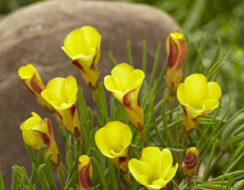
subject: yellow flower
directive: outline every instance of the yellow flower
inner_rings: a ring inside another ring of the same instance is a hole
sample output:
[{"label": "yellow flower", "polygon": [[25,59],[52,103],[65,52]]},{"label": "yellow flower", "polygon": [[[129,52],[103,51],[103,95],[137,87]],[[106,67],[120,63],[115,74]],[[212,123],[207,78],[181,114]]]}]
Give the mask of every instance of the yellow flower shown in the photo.
[{"label": "yellow flower", "polygon": [[25,87],[34,95],[35,95],[39,103],[44,107],[51,111],[52,109],[50,105],[41,97],[41,93],[45,88],[45,86],[38,72],[34,66],[30,64],[29,64],[25,66],[21,66],[18,70],[18,74]]},{"label": "yellow flower", "polygon": [[181,166],[182,171],[183,169],[184,174],[188,176],[188,177],[192,177],[196,172],[198,168],[199,160],[198,161],[199,155],[198,150],[194,147],[192,147],[187,150],[187,153]]},{"label": "yellow flower", "polygon": [[104,83],[105,87],[123,106],[132,124],[141,132],[144,128],[144,113],[139,101],[139,93],[143,80],[145,76],[143,71],[138,69],[134,69],[129,65],[125,63],[123,63],[114,67],[111,72],[111,75],[106,76],[104,79]]},{"label": "yellow flower", "polygon": [[127,172],[128,170],[128,159],[129,149],[132,138],[132,133],[128,125],[118,121],[112,121],[107,123],[104,127],[99,129],[96,133],[95,136],[95,141],[97,146],[103,155],[104,155],[112,160],[118,169],[124,171],[122,172]]},{"label": "yellow flower", "polygon": [[163,149],[161,152],[158,147],[154,147],[150,146],[152,147],[147,147],[142,150],[142,154],[140,160],[136,159],[131,159],[129,162],[129,169],[132,175],[136,180],[136,181],[150,190],[160,190],[166,187],[167,183],[174,177],[178,168],[178,164],[172,167],[173,162],[173,158],[171,152],[167,149]]},{"label": "yellow flower", "polygon": [[192,74],[185,79],[185,82],[180,84],[177,91],[177,97],[184,110],[184,127],[186,132],[188,132],[196,127],[201,118],[213,111],[214,109],[218,107],[219,104],[219,100],[221,96],[221,89],[219,85],[215,82],[207,82],[207,78],[204,75],[200,74]]},{"label": "yellow flower", "polygon": [[53,154],[51,158],[51,161],[56,165],[60,164],[59,163],[59,152],[58,148],[54,139],[51,122],[49,119],[45,118],[46,119],[41,119],[40,116],[33,112],[32,113],[32,117],[31,117],[25,121],[20,125],[20,129],[22,130],[24,142],[28,145],[37,150],[41,148],[41,146],[45,144],[47,147],[45,150],[44,154],[46,155],[48,152],[52,152]]},{"label": "yellow flower", "polygon": [[99,74],[97,70],[97,64],[100,57],[100,47],[101,37],[99,33],[98,33],[96,29],[90,26],[84,26],[80,28],[75,30],[74,30],[68,34],[64,41],[64,45],[62,48],[65,53],[72,59],[72,64],[73,64],[78,67],[81,73],[83,78],[88,86],[92,89],[97,88],[97,86]]},{"label": "yellow flower", "polygon": [[80,155],[78,166],[78,186],[77,190],[91,190],[92,188],[91,180],[92,180],[93,173],[92,168],[92,164],[90,158],[86,155],[82,155],[81,157]]},{"label": "yellow flower", "polygon": [[49,81],[45,90],[42,91],[41,95],[56,111],[63,123],[67,131],[75,137],[78,138],[80,137],[80,123],[77,111],[76,104],[77,97],[78,91],[76,79],[72,76],[70,76],[66,78],[57,77]]},{"label": "yellow flower", "polygon": [[168,66],[166,78],[166,83],[169,90],[170,96],[176,97],[176,94],[178,86],[182,79],[182,67],[187,51],[187,45],[184,39],[183,38],[183,34],[179,33],[170,33],[169,37],[167,39],[166,43],[168,58]]}]

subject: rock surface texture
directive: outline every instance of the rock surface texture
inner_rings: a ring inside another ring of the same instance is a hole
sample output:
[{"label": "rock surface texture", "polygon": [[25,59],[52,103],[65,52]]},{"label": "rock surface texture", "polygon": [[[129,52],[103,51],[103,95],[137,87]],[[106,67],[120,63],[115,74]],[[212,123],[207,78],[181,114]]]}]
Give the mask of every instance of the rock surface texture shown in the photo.
[{"label": "rock surface texture", "polygon": [[[2,143],[0,145],[0,170],[4,177],[6,185],[6,189],[10,189],[11,177],[11,166],[15,164],[24,166],[30,169],[30,162],[25,149],[19,125],[26,119],[31,116],[31,112],[34,111],[44,117],[52,118],[52,116],[40,106],[32,95],[24,87],[18,77],[17,72],[19,67],[30,63],[36,66],[45,83],[52,78],[58,76],[65,77],[69,75],[74,75],[78,80],[78,84],[83,87],[86,100],[91,107],[95,106],[92,100],[90,92],[81,79],[78,69],[71,65],[71,61],[61,49],[65,36],[71,31],[84,25],[89,25],[93,26],[98,30],[102,37],[101,50],[101,56],[98,66],[101,73],[100,78],[102,82],[104,75],[109,74],[112,67],[107,54],[110,49],[116,59],[119,63],[128,62],[126,46],[128,39],[132,44],[132,49],[134,62],[137,68],[141,68],[142,56],[142,40],[146,40],[148,48],[147,56],[148,60],[148,73],[152,66],[158,42],[161,42],[165,46],[165,40],[170,32],[175,32],[178,28],[176,23],[165,13],[149,6],[137,4],[131,4],[116,2],[97,2],[75,1],[48,1],[29,6],[19,10],[2,19],[0,23],[0,63],[1,67],[0,72],[0,126],[1,130],[0,137]],[[162,55],[162,61],[166,56],[165,48],[163,48]],[[61,150],[62,142],[55,137]],[[53,132],[57,135],[57,128]],[[58,127],[54,123],[54,128]]]}]

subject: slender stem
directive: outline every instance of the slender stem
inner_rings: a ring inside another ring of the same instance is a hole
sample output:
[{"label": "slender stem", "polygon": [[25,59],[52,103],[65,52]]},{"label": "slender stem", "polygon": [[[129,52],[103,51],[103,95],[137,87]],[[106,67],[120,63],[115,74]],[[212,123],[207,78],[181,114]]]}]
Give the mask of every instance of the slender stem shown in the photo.
[{"label": "slender stem", "polygon": [[90,88],[92,92],[93,99],[96,103],[97,107],[98,105],[98,89],[96,88]]},{"label": "slender stem", "polygon": [[57,171],[60,181],[62,189],[63,190],[65,185],[64,174],[64,172],[61,166],[61,164],[58,164],[60,165],[56,166]]},{"label": "slender stem", "polygon": [[147,144],[144,134],[144,130],[140,130],[142,131],[139,131],[143,142],[145,148],[147,145]]},{"label": "slender stem", "polygon": [[126,182],[128,186],[128,189],[130,189],[132,185],[131,181],[130,174],[129,172],[125,173],[127,172],[121,172],[123,176],[123,177]]},{"label": "slender stem", "polygon": [[82,154],[86,154],[86,153],[83,143],[81,136],[79,139],[79,143],[81,148]]},{"label": "slender stem", "polygon": [[188,133],[188,132],[185,131],[185,129],[183,129],[184,145],[185,149],[187,149]]},{"label": "slender stem", "polygon": [[[169,96],[169,105],[171,111],[174,107],[175,103],[175,96]],[[169,119],[168,123],[170,124],[172,122],[173,116],[173,112],[171,112],[169,116]]]},{"label": "slender stem", "polygon": [[221,151],[213,164],[208,173],[207,178],[208,179],[217,165],[225,153],[226,152],[226,148],[224,147],[222,147]]},{"label": "slender stem", "polygon": [[192,176],[188,176],[187,179],[187,183],[190,190],[192,190]]}]

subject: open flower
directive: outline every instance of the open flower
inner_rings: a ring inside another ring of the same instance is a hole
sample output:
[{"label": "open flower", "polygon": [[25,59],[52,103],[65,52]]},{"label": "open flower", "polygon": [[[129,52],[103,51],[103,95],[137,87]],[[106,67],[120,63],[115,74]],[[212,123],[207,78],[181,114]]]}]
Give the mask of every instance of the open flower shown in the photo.
[{"label": "open flower", "polygon": [[99,78],[99,74],[97,70],[97,64],[100,57],[100,47],[101,37],[99,33],[98,33],[96,29],[90,26],[84,26],[82,27],[74,30],[68,34],[64,41],[64,45],[62,48],[67,55],[72,59],[72,64],[73,64],[78,67],[81,73],[83,78],[88,86],[92,89],[97,88],[98,78]]},{"label": "open flower", "polygon": [[57,77],[49,81],[46,88],[42,91],[41,95],[56,111],[63,123],[67,131],[75,137],[78,138],[80,137],[80,123],[77,111],[76,104],[77,97],[78,91],[76,79],[72,76],[70,76],[66,78]]},{"label": "open flower", "polygon": [[118,121],[111,121],[106,124],[103,128],[101,128],[96,132],[95,137],[95,141],[97,146],[103,155],[104,155],[112,160],[118,169],[124,172],[128,172],[128,159],[129,149],[132,138],[132,133],[128,125]]},{"label": "open flower", "polygon": [[132,175],[136,180],[136,181],[150,190],[160,190],[166,187],[167,183],[174,177],[178,168],[178,164],[172,167],[173,162],[173,158],[171,152],[167,149],[163,149],[161,152],[158,147],[154,147],[150,146],[151,147],[147,147],[142,150],[142,154],[140,160],[136,159],[131,159],[129,162],[129,169]]},{"label": "open flower", "polygon": [[34,95],[35,95],[38,101],[41,105],[49,110],[52,110],[51,106],[41,97],[41,93],[45,88],[45,86],[38,72],[35,67],[31,64],[29,64],[25,66],[21,66],[18,70],[18,74],[25,87]]},{"label": "open flower", "polygon": [[218,107],[219,103],[219,100],[221,96],[221,89],[219,85],[215,82],[207,82],[207,78],[202,74],[192,74],[185,79],[185,82],[180,84],[177,91],[177,96],[178,100],[182,106],[184,111],[184,127],[186,132],[188,132],[196,127],[201,118],[213,111],[214,109]]},{"label": "open flower", "polygon": [[104,83],[105,87],[123,106],[132,124],[141,132],[144,128],[144,113],[139,101],[139,93],[143,80],[145,76],[143,71],[138,69],[134,69],[129,65],[125,63],[123,63],[114,67],[111,72],[111,75],[106,76],[104,79]]},{"label": "open flower", "polygon": [[92,188],[91,180],[92,180],[93,173],[92,168],[92,164],[90,158],[86,155],[82,155],[81,157],[80,155],[78,166],[78,186],[77,190],[91,190]]},{"label": "open flower", "polygon": [[32,113],[32,117],[31,117],[25,121],[20,125],[20,129],[22,130],[23,137],[25,144],[26,144],[37,150],[41,148],[44,144],[47,146],[44,153],[45,155],[49,152],[52,152],[53,154],[51,158],[51,161],[56,165],[60,164],[59,163],[59,152],[58,148],[54,139],[52,127],[51,122],[49,119],[45,118],[46,119],[41,119],[41,117],[37,114],[33,112]]},{"label": "open flower", "polygon": [[176,97],[176,94],[178,86],[182,79],[182,67],[187,51],[187,45],[184,39],[183,38],[183,34],[179,33],[175,32],[177,33],[170,33],[169,37],[167,39],[166,43],[168,58],[168,66],[166,78],[166,83],[169,90],[170,96]]},{"label": "open flower", "polygon": [[188,149],[185,157],[183,163],[182,162],[181,168],[185,175],[189,176],[187,177],[192,177],[196,172],[198,168],[199,162],[199,155],[198,150],[194,147],[192,147]]}]

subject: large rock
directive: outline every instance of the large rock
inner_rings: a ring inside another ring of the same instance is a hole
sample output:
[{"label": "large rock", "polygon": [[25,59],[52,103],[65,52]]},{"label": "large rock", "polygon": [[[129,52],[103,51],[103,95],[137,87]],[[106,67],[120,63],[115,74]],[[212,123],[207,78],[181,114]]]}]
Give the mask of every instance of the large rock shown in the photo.
[{"label": "large rock", "polygon": [[[114,56],[120,64],[122,62],[127,62],[127,57],[126,46],[127,40],[131,41],[135,65],[140,68],[142,53],[142,40],[146,40],[148,48],[148,57],[149,73],[152,66],[155,52],[158,42],[162,43],[164,48],[166,38],[170,32],[175,32],[178,28],[174,21],[165,13],[154,8],[145,5],[114,2],[96,2],[74,1],[49,1],[41,3],[35,4],[19,10],[4,18],[0,23],[0,63],[1,67],[0,74],[0,122],[1,130],[0,137],[1,141],[0,148],[0,170],[4,177],[8,189],[9,189],[11,178],[11,166],[15,164],[22,165],[30,169],[30,162],[25,150],[19,125],[30,116],[31,111],[35,111],[43,117],[51,117],[36,101],[34,97],[27,91],[21,83],[17,75],[17,71],[20,66],[30,63],[35,65],[38,69],[45,82],[54,77],[73,75],[78,79],[78,83],[83,87],[86,98],[90,106],[94,106],[91,97],[90,91],[85,87],[84,83],[81,79],[79,71],[72,65],[70,60],[60,48],[66,35],[74,29],[86,25],[95,26],[102,36],[101,53],[101,58],[98,66],[101,73],[100,79],[102,82],[104,75],[110,73],[111,65],[107,55],[108,51],[112,50]],[[165,49],[163,48],[162,57],[165,58]]]}]

